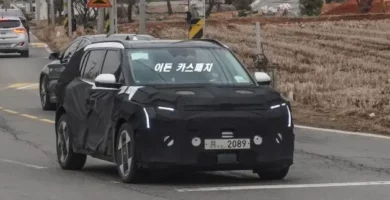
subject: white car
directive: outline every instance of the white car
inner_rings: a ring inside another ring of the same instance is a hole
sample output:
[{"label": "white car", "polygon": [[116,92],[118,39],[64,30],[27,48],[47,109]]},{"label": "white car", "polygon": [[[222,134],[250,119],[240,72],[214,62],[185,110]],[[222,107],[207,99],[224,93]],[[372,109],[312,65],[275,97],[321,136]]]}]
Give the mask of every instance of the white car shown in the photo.
[{"label": "white car", "polygon": [[29,46],[28,33],[26,29],[23,25],[21,19],[18,17],[13,17],[9,16],[7,17],[0,17],[0,53],[20,53],[22,57],[29,57]]}]

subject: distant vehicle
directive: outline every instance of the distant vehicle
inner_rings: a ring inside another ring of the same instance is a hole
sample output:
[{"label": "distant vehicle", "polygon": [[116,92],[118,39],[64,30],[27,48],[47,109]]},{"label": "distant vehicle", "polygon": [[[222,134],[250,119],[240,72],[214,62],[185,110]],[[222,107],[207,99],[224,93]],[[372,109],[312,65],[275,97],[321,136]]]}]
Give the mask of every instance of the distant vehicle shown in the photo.
[{"label": "distant vehicle", "polygon": [[43,110],[55,110],[57,100],[54,92],[57,81],[69,60],[75,52],[94,42],[99,41],[110,39],[127,39],[128,36],[130,40],[141,40],[155,38],[152,36],[147,35],[127,34],[115,34],[108,36],[105,34],[99,34],[93,35],[82,36],[71,42],[68,46],[62,53],[58,52],[55,52],[50,55],[49,59],[54,61],[45,66],[42,70],[39,77],[39,81],[40,85],[39,90],[41,105]]},{"label": "distant vehicle", "polygon": [[252,75],[237,58],[230,49],[216,40],[190,40],[116,41],[112,40],[92,43],[76,53],[70,62],[74,63],[62,72],[70,77],[63,76],[60,80],[65,96],[58,106],[55,117],[57,156],[60,167],[66,170],[80,170],[85,166],[87,155],[100,159],[115,163],[120,177],[124,183],[136,183],[142,179],[144,172],[157,169],[205,170],[209,171],[232,170],[251,170],[263,179],[268,180],[283,179],[288,173],[290,167],[293,163],[294,145],[295,140],[290,103],[270,86],[271,79],[265,72],[256,72]]},{"label": "distant vehicle", "polygon": [[22,10],[18,9],[0,9],[0,17],[19,17],[24,27],[26,28],[28,36],[29,41],[30,43],[30,32],[29,19],[26,18],[29,16],[25,16]]},{"label": "distant vehicle", "polygon": [[20,18],[18,17],[13,17],[10,16],[6,17],[0,17],[0,53],[20,53],[22,57],[29,57],[29,38],[27,29],[24,26]]}]

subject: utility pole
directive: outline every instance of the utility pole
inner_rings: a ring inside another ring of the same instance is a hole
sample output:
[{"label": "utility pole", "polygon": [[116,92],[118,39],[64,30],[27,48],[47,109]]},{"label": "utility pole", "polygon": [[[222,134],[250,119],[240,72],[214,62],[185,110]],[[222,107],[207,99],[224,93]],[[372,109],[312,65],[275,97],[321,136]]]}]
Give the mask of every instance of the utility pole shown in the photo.
[{"label": "utility pole", "polygon": [[98,23],[97,25],[98,33],[101,34],[104,32],[104,22],[105,14],[104,10],[106,9],[103,8],[98,8]]},{"label": "utility pole", "polygon": [[72,10],[72,0],[66,0],[68,1],[67,3],[68,23],[68,33],[70,38],[74,37],[73,36],[72,25],[72,20],[73,22],[72,17],[73,17],[72,13],[73,15]]},{"label": "utility pole", "polygon": [[50,8],[51,22],[52,26],[55,26],[56,19],[55,14],[55,9],[54,0],[50,0]]},{"label": "utility pole", "polygon": [[140,0],[139,11],[140,11],[139,18],[139,31],[141,34],[145,34],[146,32],[146,26],[145,11],[145,7],[146,5],[145,0]]},{"label": "utility pole", "polygon": [[115,0],[112,0],[112,5],[110,9],[109,10],[110,29],[109,32],[110,36],[112,34],[114,34],[115,30],[115,9],[114,11],[115,4]]},{"label": "utility pole", "polygon": [[29,0],[29,7],[30,9],[29,10],[31,14],[33,11],[33,0]]},{"label": "utility pole", "polygon": [[36,4],[35,2],[36,6],[36,19],[39,25],[40,21],[40,12],[41,0],[36,0]]},{"label": "utility pole", "polygon": [[115,20],[115,30],[114,28],[115,33],[118,33],[118,16],[117,9],[118,5],[117,7],[117,1],[119,0],[114,0],[115,4],[114,2],[114,9],[115,15],[114,16],[115,18],[114,22]]}]

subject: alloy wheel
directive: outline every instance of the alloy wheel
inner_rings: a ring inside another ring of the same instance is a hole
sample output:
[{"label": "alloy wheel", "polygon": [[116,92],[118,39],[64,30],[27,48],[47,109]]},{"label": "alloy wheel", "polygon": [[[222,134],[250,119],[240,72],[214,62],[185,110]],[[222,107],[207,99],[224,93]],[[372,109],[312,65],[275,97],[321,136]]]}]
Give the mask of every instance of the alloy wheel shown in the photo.
[{"label": "alloy wheel", "polygon": [[125,130],[121,132],[120,137],[118,141],[118,151],[120,151],[120,158],[118,161],[120,171],[124,178],[125,177],[129,175],[131,171],[131,167],[133,159],[131,147],[131,139],[129,134],[128,131]]},{"label": "alloy wheel", "polygon": [[57,147],[58,151],[57,152],[59,159],[61,163],[65,163],[69,154],[69,137],[67,124],[65,121],[61,121],[57,133]]}]

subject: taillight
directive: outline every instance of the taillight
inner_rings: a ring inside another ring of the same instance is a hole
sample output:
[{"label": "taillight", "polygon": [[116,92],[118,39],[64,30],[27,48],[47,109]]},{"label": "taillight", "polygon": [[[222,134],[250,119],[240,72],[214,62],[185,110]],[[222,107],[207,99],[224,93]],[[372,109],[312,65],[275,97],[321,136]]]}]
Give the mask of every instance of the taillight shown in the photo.
[{"label": "taillight", "polygon": [[27,31],[26,30],[25,28],[15,28],[14,31],[15,33],[19,34],[23,34]]}]

